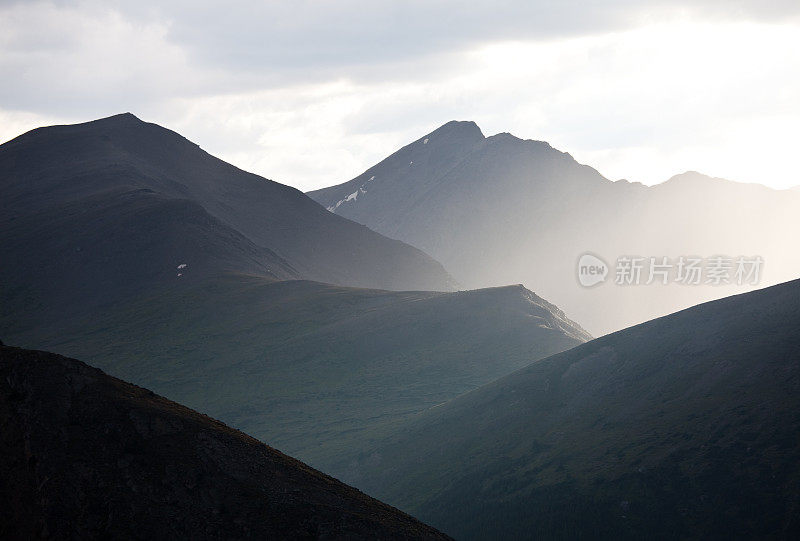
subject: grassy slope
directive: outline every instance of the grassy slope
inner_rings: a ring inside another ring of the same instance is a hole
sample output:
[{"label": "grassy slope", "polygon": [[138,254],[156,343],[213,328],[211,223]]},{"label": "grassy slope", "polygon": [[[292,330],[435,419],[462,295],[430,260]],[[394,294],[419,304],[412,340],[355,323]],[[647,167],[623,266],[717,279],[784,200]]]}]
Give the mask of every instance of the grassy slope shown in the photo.
[{"label": "grassy slope", "polygon": [[545,537],[670,538],[793,537],[800,529],[800,281],[699,306],[610,335],[541,361],[412,419],[380,444],[366,451],[356,466],[341,467],[347,481],[418,516],[457,538]]},{"label": "grassy slope", "polygon": [[10,343],[45,348],[82,358],[112,374],[144,386],[214,416],[281,449],[321,467],[352,454],[373,431],[502,376],[538,358],[572,347],[588,338],[552,306],[518,286],[460,293],[394,292],[345,288],[304,281],[271,282],[258,277],[231,274],[194,288],[169,290],[106,313],[53,329],[5,338]]}]

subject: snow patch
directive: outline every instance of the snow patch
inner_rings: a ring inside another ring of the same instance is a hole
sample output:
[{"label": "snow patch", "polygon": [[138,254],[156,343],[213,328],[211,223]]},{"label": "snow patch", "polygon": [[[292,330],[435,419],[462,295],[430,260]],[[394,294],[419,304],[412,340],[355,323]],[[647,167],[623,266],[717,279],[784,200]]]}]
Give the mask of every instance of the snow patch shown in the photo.
[{"label": "snow patch", "polygon": [[334,205],[327,207],[327,211],[334,212],[344,203],[352,201],[357,201],[359,193],[367,193],[362,186],[354,192],[348,195],[346,198],[339,201]]}]

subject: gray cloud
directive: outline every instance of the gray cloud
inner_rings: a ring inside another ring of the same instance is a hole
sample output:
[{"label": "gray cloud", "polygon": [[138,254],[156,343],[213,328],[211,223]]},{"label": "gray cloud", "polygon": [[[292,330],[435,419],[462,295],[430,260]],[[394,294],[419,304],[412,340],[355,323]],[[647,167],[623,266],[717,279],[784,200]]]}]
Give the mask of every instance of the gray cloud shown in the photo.
[{"label": "gray cloud", "polygon": [[120,11],[146,18],[153,17],[170,22],[169,39],[191,51],[195,61],[237,68],[312,69],[353,67],[420,57],[494,40],[537,40],[619,30],[680,10],[715,20],[757,19],[773,20],[800,15],[800,4],[794,0],[709,0],[669,1],[615,0],[600,2],[581,0],[507,0],[465,3],[457,1],[415,0],[396,2],[340,0],[336,2],[298,0],[291,2],[274,2],[228,5],[211,2],[179,1],[154,9],[141,9],[138,3],[116,3]]},{"label": "gray cloud", "polygon": [[[308,189],[347,179],[401,144],[452,118],[477,120],[487,132],[510,131],[521,136],[548,140],[611,175],[652,181],[686,168],[755,181],[767,162],[775,174],[792,175],[796,169],[781,158],[800,113],[796,99],[800,61],[796,37],[800,1],[735,0],[528,0],[481,2],[428,1],[384,2],[324,1],[212,2],[203,0],[154,3],[117,0],[0,1],[0,140],[45,123],[81,121],[127,110],[175,129],[244,168]],[[752,143],[745,134],[759,133]]]},{"label": "gray cloud", "polygon": [[361,2],[351,1],[234,2],[186,1],[155,3],[119,1],[0,2],[0,24],[7,23],[0,41],[0,63],[4,84],[0,94],[4,108],[62,113],[69,111],[84,113],[124,103],[137,108],[168,97],[228,93],[345,78],[358,82],[421,80],[457,67],[456,53],[497,40],[545,40],[631,28],[682,9],[712,20],[758,19],[773,20],[800,15],[800,4],[794,0],[768,2],[749,0],[662,1],[618,0],[595,2],[572,0],[511,0],[475,3],[449,1]]}]

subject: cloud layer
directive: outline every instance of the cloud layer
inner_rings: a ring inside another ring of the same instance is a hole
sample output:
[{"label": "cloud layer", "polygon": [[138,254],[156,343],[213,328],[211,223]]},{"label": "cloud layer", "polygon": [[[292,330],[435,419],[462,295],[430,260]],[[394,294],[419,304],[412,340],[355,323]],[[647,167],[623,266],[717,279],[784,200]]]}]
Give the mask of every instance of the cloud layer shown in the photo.
[{"label": "cloud layer", "polygon": [[550,142],[610,176],[653,183],[686,169],[781,187],[800,184],[789,146],[800,117],[800,6],[797,2],[713,1],[678,2],[617,0],[606,2],[494,2],[468,6],[455,2],[265,2],[253,3],[171,2],[164,6],[125,2],[0,2],[0,141],[41,124],[86,120],[127,110],[182,132],[211,152],[262,175],[306,189],[347,180],[400,145],[453,118],[477,120],[486,133],[505,131]]}]

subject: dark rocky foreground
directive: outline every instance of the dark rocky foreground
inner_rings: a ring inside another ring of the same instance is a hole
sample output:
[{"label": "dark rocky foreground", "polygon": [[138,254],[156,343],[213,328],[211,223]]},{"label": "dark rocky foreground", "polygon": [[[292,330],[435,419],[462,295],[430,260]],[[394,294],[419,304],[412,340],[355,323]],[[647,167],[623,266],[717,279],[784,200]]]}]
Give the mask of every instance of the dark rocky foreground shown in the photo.
[{"label": "dark rocky foreground", "polygon": [[323,474],[223,424],[148,391],[109,376],[81,362],[50,353],[0,346],[0,539],[52,538],[57,539],[181,539],[292,538],[446,539],[444,535],[409,516]]}]

